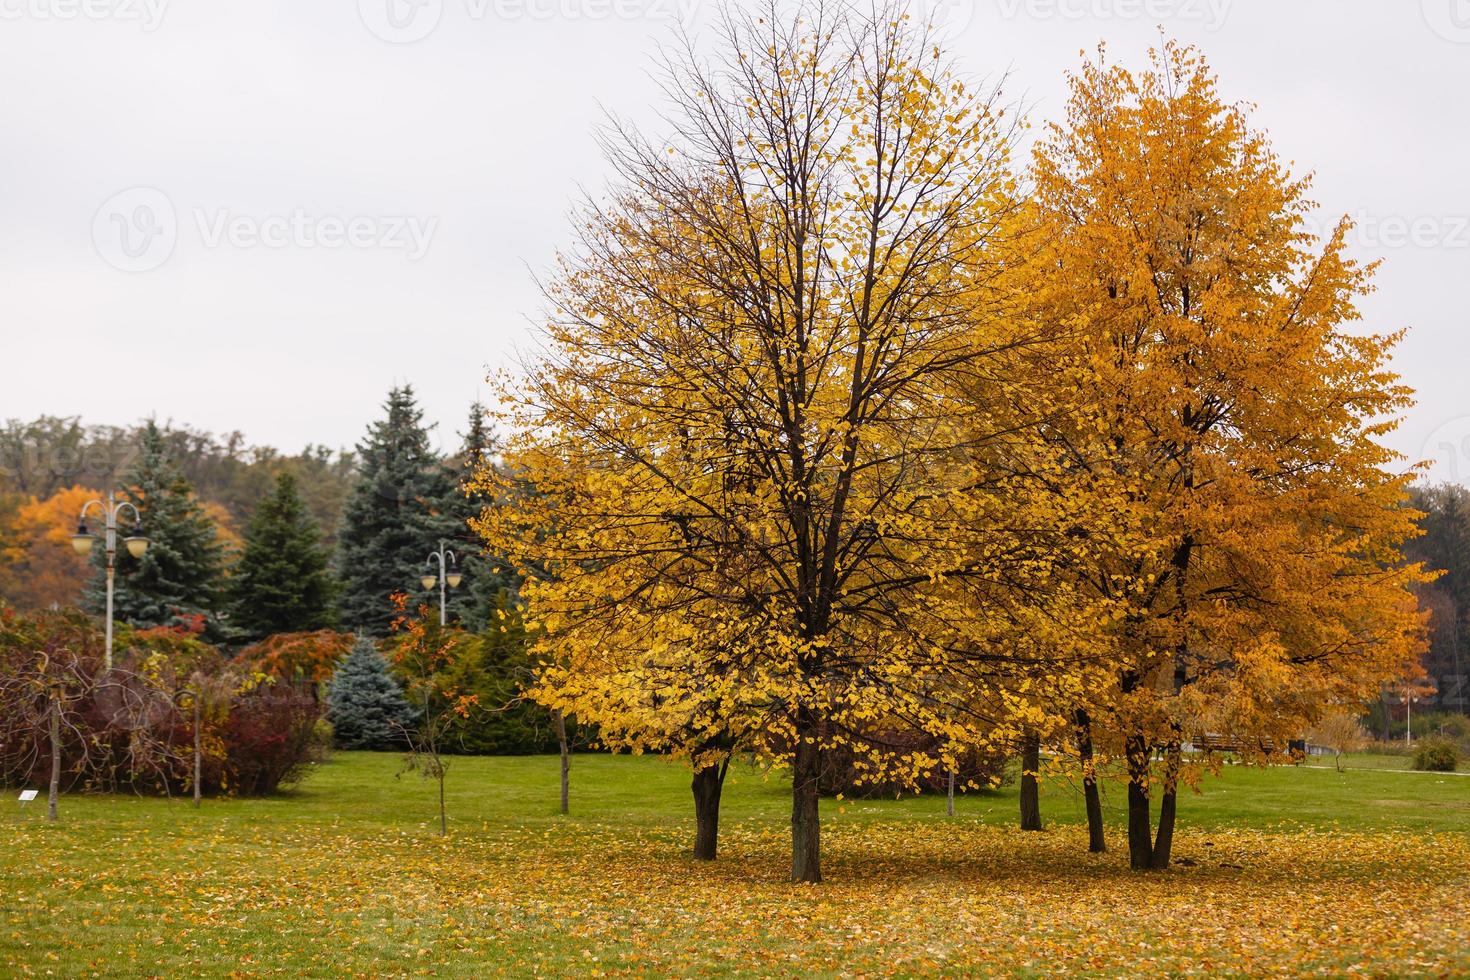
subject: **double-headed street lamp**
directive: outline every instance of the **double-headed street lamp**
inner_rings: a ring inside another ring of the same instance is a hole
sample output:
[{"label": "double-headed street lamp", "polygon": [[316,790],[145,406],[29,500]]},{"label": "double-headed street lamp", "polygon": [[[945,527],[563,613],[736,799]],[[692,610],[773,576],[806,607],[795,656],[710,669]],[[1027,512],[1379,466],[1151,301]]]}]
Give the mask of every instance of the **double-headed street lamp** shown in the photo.
[{"label": "double-headed street lamp", "polygon": [[143,533],[140,513],[132,502],[115,500],[113,492],[109,491],[105,500],[95,499],[87,502],[81,509],[77,531],[70,539],[77,554],[86,555],[92,550],[94,539],[86,524],[86,516],[91,508],[96,507],[104,516],[106,560],[105,669],[110,672],[112,665],[114,587],[118,516],[123,508],[131,509],[134,519],[133,533],[123,539],[130,556],[140,560],[148,550],[149,540]]},{"label": "double-headed street lamp", "polygon": [[[439,589],[440,607],[440,627],[446,626],[446,588],[456,588],[461,584],[462,575],[457,568],[457,559],[453,552],[446,549],[445,542],[441,540],[437,551],[430,553],[424,565],[432,570],[420,579],[425,590],[431,590],[437,585]],[[432,571],[437,560],[437,574]]]}]

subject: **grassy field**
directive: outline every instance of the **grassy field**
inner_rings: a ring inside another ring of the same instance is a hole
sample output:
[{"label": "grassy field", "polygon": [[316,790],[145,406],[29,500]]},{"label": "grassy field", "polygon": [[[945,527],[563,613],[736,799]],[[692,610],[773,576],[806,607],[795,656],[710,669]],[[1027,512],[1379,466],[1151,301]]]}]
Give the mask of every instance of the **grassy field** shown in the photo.
[{"label": "grassy field", "polygon": [[1015,790],[963,797],[952,821],[936,798],[823,803],[826,885],[812,888],[785,883],[787,788],[781,778],[737,766],[727,785],[719,863],[699,866],[685,855],[693,833],[686,772],[656,759],[580,755],[574,762],[571,817],[556,813],[556,759],[456,759],[449,775],[450,838],[437,837],[432,785],[398,771],[396,756],[340,753],[288,794],[265,800],[188,802],[120,797],[64,797],[60,825],[45,824],[43,804],[6,804],[0,920],[0,974],[51,975],[813,975],[1293,974],[1448,975],[1470,973],[1470,776],[1388,773],[1371,757],[1342,774],[1330,768],[1230,769],[1182,802],[1176,870],[1144,877],[1128,872],[1119,831],[1121,792],[1108,794],[1112,853],[1087,856],[1079,801],[1066,783],[1049,783],[1043,801],[1047,833],[1014,831]]}]

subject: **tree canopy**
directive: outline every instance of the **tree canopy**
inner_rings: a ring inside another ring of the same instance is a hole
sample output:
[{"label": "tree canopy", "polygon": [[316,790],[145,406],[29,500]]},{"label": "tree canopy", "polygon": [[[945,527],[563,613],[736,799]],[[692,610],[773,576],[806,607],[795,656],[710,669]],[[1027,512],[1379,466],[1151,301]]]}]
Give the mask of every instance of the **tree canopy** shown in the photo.
[{"label": "tree canopy", "polygon": [[[549,706],[593,722],[608,745],[676,751],[701,770],[743,745],[793,770],[793,878],[821,880],[816,788],[824,754],[841,751],[861,773],[916,782],[972,749],[1068,739],[1086,714],[1090,749],[1128,762],[1135,867],[1167,866],[1184,741],[1221,732],[1272,758],[1333,705],[1369,698],[1381,683],[1414,670],[1423,626],[1409,589],[1425,577],[1399,550],[1415,532],[1404,473],[1380,441],[1409,402],[1386,362],[1396,337],[1350,330],[1371,272],[1343,254],[1345,226],[1319,242],[1306,229],[1305,182],[1291,176],[1241,109],[1223,103],[1198,52],[1166,43],[1138,75],[1096,60],[1074,75],[1067,117],[1046,130],[1027,169],[1012,164],[1013,118],[997,91],[970,87],[928,30],[903,16],[811,3],[724,14],[714,61],[685,49],[665,66],[668,131],[652,138],[614,122],[602,138],[619,183],[587,204],[548,291],[547,355],[504,389],[505,461],[481,472],[484,492],[507,495],[513,474],[538,492],[504,497],[475,526],[526,577],[527,624],[543,663],[532,693]],[[1149,798],[1164,802],[1157,841],[1150,837]]]}]

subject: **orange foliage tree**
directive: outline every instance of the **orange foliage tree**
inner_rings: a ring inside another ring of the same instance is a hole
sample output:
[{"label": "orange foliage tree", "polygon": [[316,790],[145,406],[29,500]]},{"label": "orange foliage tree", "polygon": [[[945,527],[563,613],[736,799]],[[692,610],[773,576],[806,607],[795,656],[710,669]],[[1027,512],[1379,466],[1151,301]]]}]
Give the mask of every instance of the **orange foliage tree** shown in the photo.
[{"label": "orange foliage tree", "polygon": [[464,653],[470,638],[461,630],[439,624],[438,614],[424,604],[410,612],[408,595],[396,592],[392,597],[396,613],[391,625],[394,635],[390,650],[393,663],[404,684],[404,695],[418,716],[411,726],[403,726],[403,734],[410,748],[405,768],[437,782],[440,835],[447,835],[447,814],[445,784],[448,766],[443,754],[456,724],[470,717],[479,708],[477,695],[460,690],[445,678],[449,667]]},{"label": "orange foliage tree", "polygon": [[17,609],[39,609],[77,604],[91,574],[89,560],[73,551],[69,539],[76,529],[80,510],[87,501],[101,496],[98,491],[82,486],[63,488],[44,500],[32,497],[20,504],[15,511],[1,561],[7,565],[5,596]]},{"label": "orange foliage tree", "polygon": [[[1122,603],[1122,617],[1113,629],[1115,682],[1106,696],[1078,707],[1109,732],[1128,772],[1130,857],[1136,869],[1169,864],[1178,782],[1193,776],[1181,750],[1194,736],[1220,736],[1246,758],[1277,758],[1331,707],[1371,699],[1383,683],[1414,671],[1424,626],[1410,590],[1427,576],[1399,550],[1417,531],[1405,498],[1411,474],[1381,442],[1411,399],[1387,366],[1397,336],[1351,330],[1373,269],[1346,256],[1346,221],[1322,241],[1308,231],[1307,181],[1293,177],[1241,108],[1225,104],[1200,53],[1171,43],[1155,51],[1145,73],[1091,61],[1072,80],[1066,120],[1052,125],[1036,150],[1032,169],[1038,238],[1028,313],[1067,330],[1057,379],[1077,400],[1049,432],[1072,451],[1074,485],[1125,483],[1119,519],[1136,530],[1135,545],[1077,571],[1097,591]],[[1160,803],[1158,835],[1151,840],[1149,799]],[[1161,773],[1150,764],[1155,751],[1164,753]]]}]

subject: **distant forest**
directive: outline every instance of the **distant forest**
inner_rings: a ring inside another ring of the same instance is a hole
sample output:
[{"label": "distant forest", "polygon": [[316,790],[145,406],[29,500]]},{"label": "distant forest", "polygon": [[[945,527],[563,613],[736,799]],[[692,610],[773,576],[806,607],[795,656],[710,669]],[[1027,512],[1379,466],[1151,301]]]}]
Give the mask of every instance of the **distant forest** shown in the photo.
[{"label": "distant forest", "polygon": [[[296,478],[300,495],[323,532],[328,550],[332,548],[345,499],[356,477],[357,461],[355,451],[312,445],[291,456],[271,447],[250,445],[240,432],[219,435],[172,423],[161,424],[172,457],[204,503],[219,505],[211,510],[228,533],[240,530],[258,502],[269,493],[280,473],[291,472]],[[101,490],[116,486],[137,457],[143,423],[127,426],[84,424],[80,417],[43,416],[31,421],[7,420],[0,429],[0,492],[43,501],[75,485]]]}]

